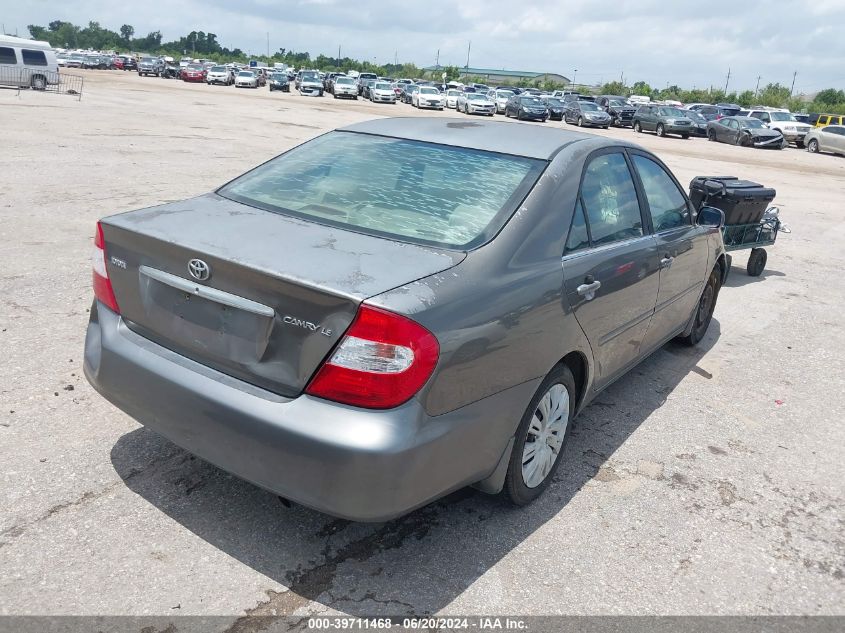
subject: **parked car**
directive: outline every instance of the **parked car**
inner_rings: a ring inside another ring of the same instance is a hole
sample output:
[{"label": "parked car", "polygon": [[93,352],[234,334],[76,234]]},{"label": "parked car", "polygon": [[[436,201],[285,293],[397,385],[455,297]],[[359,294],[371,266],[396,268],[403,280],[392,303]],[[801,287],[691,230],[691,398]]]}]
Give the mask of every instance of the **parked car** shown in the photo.
[{"label": "parked car", "polygon": [[658,137],[663,137],[669,134],[676,134],[687,140],[693,132],[693,123],[685,111],[673,106],[663,106],[651,104],[639,106],[633,118],[633,129],[639,133],[646,131],[654,131]]},{"label": "parked car", "polygon": [[445,104],[447,108],[457,109],[457,102],[462,93],[456,89],[448,89],[445,94]]},{"label": "parked car", "polygon": [[235,78],[235,88],[258,88],[258,78],[255,72],[247,70],[240,70]]},{"label": "parked car", "polygon": [[604,112],[595,102],[571,100],[565,103],[564,114],[564,121],[567,123],[576,124],[579,126],[598,127],[606,129],[610,126],[612,120],[610,115]]},{"label": "parked car", "polygon": [[693,110],[683,110],[685,116],[691,120],[692,125],[691,136],[707,137],[707,119],[697,111]]},{"label": "parked car", "polygon": [[787,143],[780,132],[767,128],[759,119],[747,117],[724,117],[720,119],[708,122],[707,130],[708,140],[749,147],[779,149],[786,147]]},{"label": "parked car", "polygon": [[548,111],[545,105],[541,99],[523,93],[519,95],[515,95],[508,99],[504,113],[506,117],[514,116],[519,120],[538,120],[542,122],[546,121],[548,117]]},{"label": "parked car", "polygon": [[290,92],[290,86],[286,72],[281,71],[279,72],[271,72],[268,81],[269,91],[271,92],[275,91]]},{"label": "parked car", "polygon": [[206,81],[209,85],[220,84],[228,86],[234,84],[234,76],[232,71],[229,67],[222,65],[212,66],[207,72],[206,77]]},{"label": "parked car", "polygon": [[361,89],[361,97],[368,100],[370,99],[370,93],[371,87],[379,80],[375,79],[367,78],[359,81],[359,85]]},{"label": "parked car", "polygon": [[845,115],[833,114],[827,114],[811,113],[809,116],[809,123],[815,127],[825,127],[829,125],[838,125],[840,126],[845,125]]},{"label": "parked car", "polygon": [[133,70],[137,71],[138,66],[136,58],[131,56],[123,56],[123,66],[122,70],[127,71],[133,71]]},{"label": "parked car", "polygon": [[810,115],[803,113],[793,113],[793,115],[797,121],[808,124],[812,126],[812,124],[810,121]]},{"label": "parked car", "polygon": [[139,76],[149,76],[151,75],[160,77],[164,69],[164,62],[160,58],[154,57],[142,57],[137,66],[137,72]]},{"label": "parked car", "polygon": [[542,99],[549,113],[549,120],[555,120],[562,121],[564,116],[565,106],[561,100],[550,96],[542,97]]},{"label": "parked car", "polygon": [[493,116],[496,111],[496,103],[486,94],[477,92],[475,93],[462,93],[458,98],[456,104],[456,110],[465,114],[481,114],[489,116]]},{"label": "parked car", "polygon": [[418,90],[414,91],[411,97],[411,105],[421,109],[432,109],[443,110],[444,106],[444,100],[439,90],[432,86],[420,86]]},{"label": "parked car", "polygon": [[403,89],[403,92],[399,99],[404,103],[408,104],[412,104],[412,98],[414,93],[419,90],[420,86],[419,84],[406,84]]},{"label": "parked car", "polygon": [[[386,521],[469,484],[524,506],[541,495],[556,475],[575,417],[607,387],[672,338],[695,345],[706,335],[728,267],[721,236],[722,211],[705,207],[696,214],[683,188],[658,157],[627,142],[552,128],[540,129],[486,121],[457,128],[451,118],[419,118],[369,120],[320,136],[244,174],[211,194],[103,218],[96,224],[93,254],[94,294],[84,348],[84,374],[97,392],[142,424],[199,457],[276,494],[330,514],[357,521]],[[349,274],[352,262],[365,268],[367,274]]]},{"label": "parked car", "polygon": [[377,74],[369,72],[363,72],[358,74],[357,81],[358,96],[363,96],[364,81],[372,79],[373,80],[378,79]]},{"label": "parked car", "polygon": [[181,78],[185,82],[205,82],[207,73],[204,67],[198,64],[191,64],[182,69]]},{"label": "parked car", "polygon": [[383,81],[375,81],[368,89],[370,101],[374,103],[389,103],[396,104],[396,94],[391,83]]},{"label": "parked car", "polygon": [[[66,57],[65,62],[65,68],[81,68],[84,60],[84,55],[77,53],[72,53]],[[137,69],[137,64],[135,64],[135,69]],[[131,60],[134,62],[134,58]]]},{"label": "parked car", "polygon": [[333,89],[332,93],[335,99],[342,98],[349,98],[357,100],[358,98],[357,82],[354,78],[346,76],[337,76],[333,82]]},{"label": "parked car", "polygon": [[828,152],[845,156],[845,125],[831,125],[823,128],[814,128],[805,136],[805,143],[809,152],[813,153]]},{"label": "parked car", "polygon": [[736,108],[717,105],[704,105],[695,109],[709,121],[716,120],[728,116],[736,116],[741,109],[740,107],[736,107]]},{"label": "parked car", "polygon": [[504,113],[507,102],[515,93],[509,89],[496,88],[487,92],[487,96],[496,103],[496,112],[500,114]]},{"label": "parked car", "polygon": [[631,127],[633,123],[633,118],[636,108],[628,102],[625,97],[610,95],[603,95],[596,97],[595,102],[600,108],[610,115],[611,119],[611,125],[622,127]]},{"label": "parked car", "polygon": [[749,111],[748,116],[761,120],[768,128],[779,131],[787,142],[795,144],[799,148],[803,148],[805,136],[814,127],[806,123],[799,122],[789,111],[765,110],[753,109]]},{"label": "parked car", "polygon": [[321,79],[316,71],[303,71],[298,76],[298,89],[301,94],[309,94],[323,97],[323,87]]}]

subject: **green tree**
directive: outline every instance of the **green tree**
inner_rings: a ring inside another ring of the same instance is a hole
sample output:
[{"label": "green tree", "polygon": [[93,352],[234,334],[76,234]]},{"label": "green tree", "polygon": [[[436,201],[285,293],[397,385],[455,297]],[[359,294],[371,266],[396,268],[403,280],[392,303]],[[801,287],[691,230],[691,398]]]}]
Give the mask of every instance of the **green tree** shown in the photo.
[{"label": "green tree", "polygon": [[760,92],[757,99],[760,105],[775,107],[781,107],[786,103],[790,96],[790,89],[777,83],[768,83]]},{"label": "green tree", "polygon": [[120,27],[120,33],[123,40],[128,43],[132,38],[134,34],[134,27],[127,24],[125,24]]},{"label": "green tree", "polygon": [[750,90],[746,90],[739,94],[736,99],[736,103],[746,108],[755,105],[755,93]]},{"label": "green tree", "polygon": [[49,34],[46,28],[40,26],[34,25],[28,25],[28,30],[32,38],[36,40],[44,40],[49,41]]},{"label": "green tree", "polygon": [[814,100],[817,103],[825,105],[833,105],[845,103],[845,92],[842,90],[837,90],[833,88],[828,88],[817,93]]},{"label": "green tree", "polygon": [[627,95],[627,90],[621,81],[613,81],[604,84],[601,88],[601,93],[603,94],[625,96]]},{"label": "green tree", "polygon": [[643,81],[636,81],[631,87],[632,94],[637,95],[646,96],[650,96],[652,93],[652,89],[649,84]]}]

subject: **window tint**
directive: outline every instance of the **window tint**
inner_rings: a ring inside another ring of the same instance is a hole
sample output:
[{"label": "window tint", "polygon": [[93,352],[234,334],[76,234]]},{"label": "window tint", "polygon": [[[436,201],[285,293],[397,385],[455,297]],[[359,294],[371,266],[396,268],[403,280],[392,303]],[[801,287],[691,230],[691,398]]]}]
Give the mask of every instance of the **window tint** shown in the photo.
[{"label": "window tint", "polygon": [[633,155],[633,161],[641,179],[646,196],[653,225],[656,232],[662,231],[690,224],[690,215],[685,197],[664,169],[658,164],[652,160],[640,155]]},{"label": "window tint", "polygon": [[585,172],[581,193],[581,197],[588,220],[593,244],[601,244],[643,235],[642,222],[635,187],[624,156],[620,153],[612,153],[598,156],[590,162]]},{"label": "window tint", "polygon": [[589,238],[583,208],[579,200],[576,205],[570,230],[565,249],[565,253],[570,253],[589,247]]},{"label": "window tint", "polygon": [[471,247],[484,241],[486,235],[499,229],[510,216],[516,204],[534,184],[545,166],[543,161],[458,147],[356,133],[334,132],[317,138],[247,173],[218,191],[220,195],[267,210],[355,230],[361,230],[411,242],[433,243],[449,247]]},{"label": "window tint", "polygon": [[14,49],[7,47],[0,47],[0,64],[16,64],[17,60]]},{"label": "window tint", "polygon": [[22,49],[22,56],[24,65],[39,66],[47,66],[47,62],[46,57],[43,51],[30,50],[26,49]]}]

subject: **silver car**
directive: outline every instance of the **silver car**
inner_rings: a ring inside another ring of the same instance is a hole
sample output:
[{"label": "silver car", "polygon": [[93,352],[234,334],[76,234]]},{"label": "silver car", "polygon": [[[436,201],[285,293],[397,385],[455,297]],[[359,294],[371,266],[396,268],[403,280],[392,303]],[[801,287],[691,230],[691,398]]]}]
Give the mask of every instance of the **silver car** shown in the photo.
[{"label": "silver car", "polygon": [[412,117],[367,121],[316,137],[203,196],[103,218],[96,226],[92,261],[94,293],[84,350],[84,375],[100,394],[143,424],[205,460],[288,499],[352,520],[381,521],[400,515],[464,486],[504,495],[517,505],[530,503],[548,487],[562,458],[574,416],[606,387],[673,337],[693,345],[705,337],[728,268],[720,228],[725,216],[718,209],[695,209],[673,175],[657,157],[632,143],[559,129],[490,121],[456,124],[455,119]]},{"label": "silver car", "polygon": [[255,72],[245,70],[241,70],[235,78],[235,87],[238,88],[244,87],[249,88],[258,88],[259,81]]},{"label": "silver car", "polygon": [[813,128],[806,136],[804,140],[806,147],[810,153],[828,152],[841,155],[845,155],[845,126],[835,125],[831,125],[821,128]]},{"label": "silver car", "polygon": [[480,93],[461,93],[457,100],[456,106],[456,110],[468,114],[481,114],[489,116],[493,116],[496,111],[496,103],[490,99],[487,95]]}]

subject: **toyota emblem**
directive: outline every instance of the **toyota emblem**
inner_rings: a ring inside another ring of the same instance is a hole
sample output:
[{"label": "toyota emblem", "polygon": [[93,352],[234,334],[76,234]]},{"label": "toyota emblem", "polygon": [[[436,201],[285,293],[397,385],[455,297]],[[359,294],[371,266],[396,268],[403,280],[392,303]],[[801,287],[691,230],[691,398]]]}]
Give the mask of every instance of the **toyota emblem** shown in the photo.
[{"label": "toyota emblem", "polygon": [[204,281],[210,277],[210,268],[207,263],[199,259],[191,259],[188,264],[188,269],[191,276],[197,280]]}]

